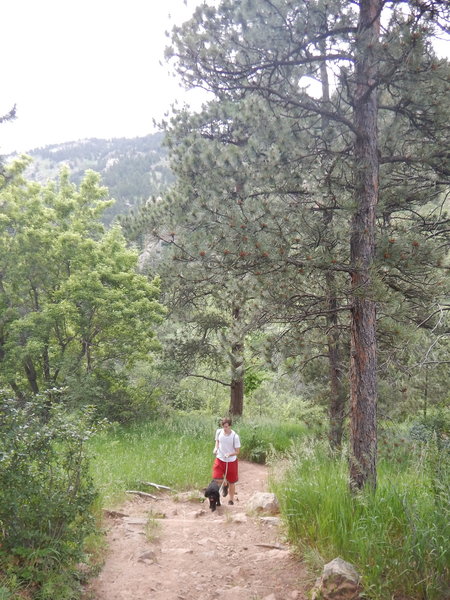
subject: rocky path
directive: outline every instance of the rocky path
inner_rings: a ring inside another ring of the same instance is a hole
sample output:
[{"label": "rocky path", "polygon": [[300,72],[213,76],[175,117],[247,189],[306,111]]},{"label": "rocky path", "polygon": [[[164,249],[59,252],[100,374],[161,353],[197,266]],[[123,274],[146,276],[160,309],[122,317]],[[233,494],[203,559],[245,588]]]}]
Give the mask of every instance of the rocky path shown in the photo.
[{"label": "rocky path", "polygon": [[246,515],[246,504],[255,491],[265,491],[267,483],[267,467],[240,461],[240,482],[237,486],[237,498],[234,506],[223,505],[215,512],[210,511],[207,503],[200,503],[201,493],[160,496],[158,500],[135,497],[124,505],[120,512],[127,516],[110,516],[107,523],[109,551],[102,571],[98,577],[90,583],[87,593],[89,600],[284,600],[305,600],[312,582],[303,564],[291,554],[283,541],[278,519]]}]

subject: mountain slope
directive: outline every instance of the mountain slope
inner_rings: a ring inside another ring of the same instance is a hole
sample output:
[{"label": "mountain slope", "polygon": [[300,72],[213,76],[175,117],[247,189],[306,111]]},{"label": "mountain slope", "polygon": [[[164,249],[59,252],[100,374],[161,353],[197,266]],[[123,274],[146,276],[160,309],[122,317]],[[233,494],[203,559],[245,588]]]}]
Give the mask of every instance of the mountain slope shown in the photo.
[{"label": "mountain slope", "polygon": [[173,181],[173,176],[168,166],[166,149],[162,147],[163,133],[157,133],[137,138],[95,139],[95,138],[43,147],[26,152],[34,159],[26,174],[29,179],[41,182],[56,178],[63,165],[67,165],[71,173],[71,180],[78,185],[87,169],[91,169],[101,174],[103,184],[108,187],[111,197],[116,200],[115,205],[109,208],[105,216],[105,221],[109,223],[118,215],[125,215],[132,208],[151,197],[160,195]]}]

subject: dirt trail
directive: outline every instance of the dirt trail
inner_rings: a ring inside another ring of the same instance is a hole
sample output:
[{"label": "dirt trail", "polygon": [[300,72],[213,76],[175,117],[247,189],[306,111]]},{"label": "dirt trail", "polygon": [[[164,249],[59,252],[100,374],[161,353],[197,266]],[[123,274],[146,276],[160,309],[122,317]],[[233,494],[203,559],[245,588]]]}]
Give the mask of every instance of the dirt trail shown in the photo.
[{"label": "dirt trail", "polygon": [[[246,504],[255,491],[265,491],[267,483],[267,467],[240,461],[240,479],[234,506],[225,505],[211,512],[207,503],[199,504],[200,493],[162,496],[157,500],[134,497],[123,506],[120,512],[128,515],[123,517],[109,517],[107,523],[109,551],[102,572],[89,586],[87,596],[93,600],[225,600],[283,600],[288,599],[306,600],[311,579],[302,563],[291,554],[283,542],[278,520],[246,515]],[[154,538],[149,542],[145,531],[150,515]]]}]

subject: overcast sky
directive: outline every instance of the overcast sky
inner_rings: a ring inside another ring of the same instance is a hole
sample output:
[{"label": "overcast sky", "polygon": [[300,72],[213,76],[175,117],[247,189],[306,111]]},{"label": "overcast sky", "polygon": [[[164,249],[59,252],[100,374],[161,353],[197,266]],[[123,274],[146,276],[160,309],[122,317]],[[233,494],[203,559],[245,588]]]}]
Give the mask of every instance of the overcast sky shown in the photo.
[{"label": "overcast sky", "polygon": [[92,137],[106,138],[142,136],[154,131],[153,118],[160,119],[176,98],[200,105],[200,94],[186,95],[164,66],[160,65],[168,39],[164,34],[175,22],[180,23],[190,17],[199,0],[82,0],[4,0],[1,7],[0,47],[1,67],[0,115],[7,113],[13,105],[17,104],[17,120],[0,126],[0,155],[16,151],[23,152],[40,146]]},{"label": "overcast sky", "polygon": [[0,115],[7,113],[13,105],[17,104],[17,120],[0,125],[0,155],[16,151],[23,152],[40,146],[92,137],[106,138],[142,136],[154,131],[153,118],[159,120],[174,101],[189,101],[193,107],[198,107],[206,96],[198,92],[186,94],[164,66],[160,65],[168,39],[165,32],[190,17],[200,0],[4,0],[1,5],[0,48],[1,66]]}]

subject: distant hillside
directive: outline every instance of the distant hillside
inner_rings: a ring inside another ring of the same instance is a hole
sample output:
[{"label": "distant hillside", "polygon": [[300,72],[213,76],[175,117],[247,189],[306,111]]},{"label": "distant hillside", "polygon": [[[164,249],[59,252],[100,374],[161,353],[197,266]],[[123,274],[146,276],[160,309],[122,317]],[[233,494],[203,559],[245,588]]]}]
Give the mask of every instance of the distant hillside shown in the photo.
[{"label": "distant hillside", "polygon": [[116,204],[108,209],[105,219],[109,224],[116,215],[125,215],[133,207],[152,196],[158,196],[174,179],[167,163],[167,151],[162,147],[163,133],[156,133],[143,137],[134,138],[100,139],[90,139],[47,146],[26,152],[35,160],[27,172],[27,177],[33,180],[43,182],[56,177],[61,167],[66,164],[70,168],[72,181],[78,184],[88,168],[101,174],[103,184],[109,188],[110,196],[116,200]]}]

